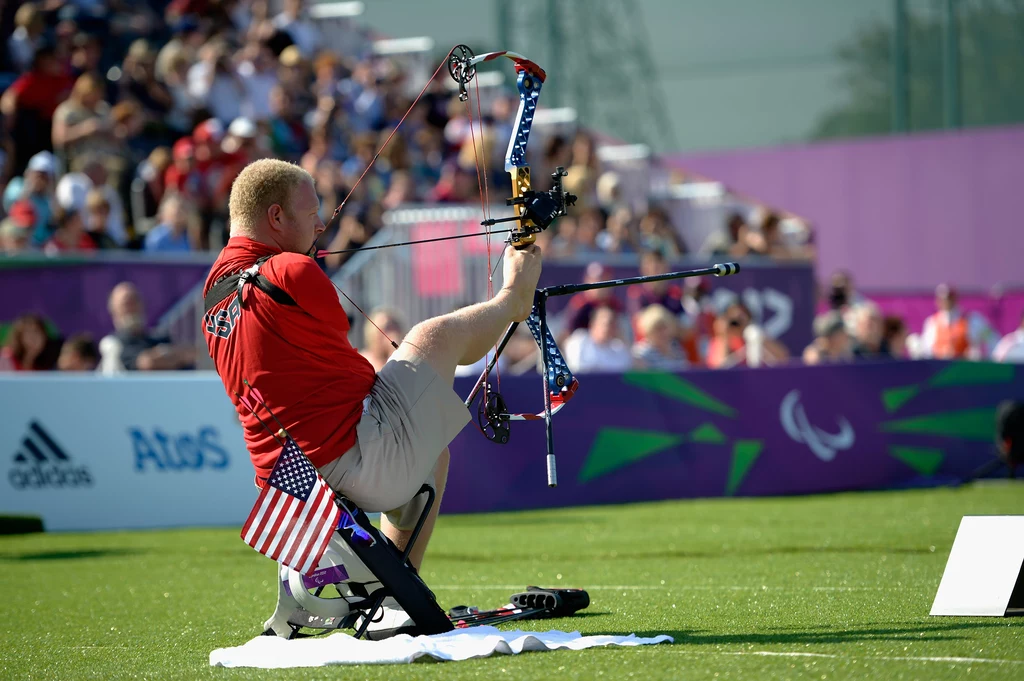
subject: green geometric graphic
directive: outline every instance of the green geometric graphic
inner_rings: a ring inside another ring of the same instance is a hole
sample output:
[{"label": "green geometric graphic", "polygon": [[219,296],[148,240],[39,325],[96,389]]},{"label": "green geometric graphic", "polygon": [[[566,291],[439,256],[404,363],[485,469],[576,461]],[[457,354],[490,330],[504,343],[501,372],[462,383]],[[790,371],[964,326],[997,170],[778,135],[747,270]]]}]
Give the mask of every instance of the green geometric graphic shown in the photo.
[{"label": "green geometric graphic", "polygon": [[693,431],[689,435],[690,440],[694,442],[718,444],[724,444],[726,441],[726,436],[715,426],[711,423],[705,423],[698,427]]},{"label": "green geometric graphic", "polygon": [[887,422],[880,424],[880,430],[893,433],[910,433],[963,438],[984,441],[992,440],[993,435],[995,412],[994,407],[936,413],[914,418]]},{"label": "green geometric graphic", "polygon": [[882,394],[882,399],[887,411],[891,413],[897,410],[918,393],[920,389],[916,386],[905,386],[886,389]]},{"label": "green geometric graphic", "polygon": [[892,456],[900,460],[922,475],[931,476],[938,470],[944,458],[944,451],[930,448],[890,446],[889,451]]},{"label": "green geometric graphic", "polygon": [[733,447],[733,456],[726,489],[725,496],[732,496],[736,491],[745,478],[750,469],[760,454],[763,447],[763,442],[759,440],[738,440]]},{"label": "green geometric graphic", "polygon": [[682,435],[643,430],[608,427],[601,429],[598,433],[579,474],[578,482],[586,482],[602,476],[677,445],[685,439]]},{"label": "green geometric graphic", "polygon": [[973,385],[1003,383],[1012,382],[1014,375],[1014,368],[1012,364],[1007,364],[984,362],[969,362],[965,361],[953,363],[939,372],[930,379],[929,383],[930,387],[949,387]]},{"label": "green geometric graphic", "polygon": [[884,391],[881,397],[886,410],[890,413],[895,412],[920,393],[923,387],[932,388],[955,387],[1008,383],[1014,379],[1014,365],[984,362],[957,361],[951,363],[932,376],[924,386],[906,386],[890,388]]},{"label": "green geometric graphic", "polygon": [[630,385],[686,403],[697,408],[731,418],[735,418],[737,413],[735,409],[709,395],[693,384],[673,374],[657,372],[629,372],[623,378],[624,382]]}]

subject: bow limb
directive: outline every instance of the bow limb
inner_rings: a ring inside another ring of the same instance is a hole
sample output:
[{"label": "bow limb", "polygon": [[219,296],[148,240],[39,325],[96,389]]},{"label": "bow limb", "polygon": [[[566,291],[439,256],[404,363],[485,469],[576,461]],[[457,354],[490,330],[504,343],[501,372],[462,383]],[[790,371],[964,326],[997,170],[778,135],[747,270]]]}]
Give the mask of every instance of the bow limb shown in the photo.
[{"label": "bow limb", "polygon": [[510,413],[503,400],[497,392],[488,391],[488,375],[496,364],[501,353],[505,348],[518,327],[517,323],[511,324],[499,344],[495,354],[481,374],[465,403],[469,407],[481,391],[485,394],[478,410],[478,426],[488,439],[504,443],[508,440],[508,422],[543,420],[557,413],[561,410],[577,391],[579,383],[570,370],[546,323],[546,292],[537,291],[533,312],[525,322],[538,346],[544,368],[545,412]]}]

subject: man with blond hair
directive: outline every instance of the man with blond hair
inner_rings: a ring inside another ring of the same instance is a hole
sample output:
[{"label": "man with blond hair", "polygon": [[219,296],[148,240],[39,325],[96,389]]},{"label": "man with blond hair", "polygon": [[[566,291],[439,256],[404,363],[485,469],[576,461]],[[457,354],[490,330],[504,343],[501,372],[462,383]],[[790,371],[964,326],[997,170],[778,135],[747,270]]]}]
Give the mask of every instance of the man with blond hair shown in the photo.
[{"label": "man with blond hair", "polygon": [[[447,479],[449,444],[469,420],[469,411],[452,388],[456,366],[479,361],[512,321],[523,321],[531,314],[533,297],[541,269],[541,254],[535,246],[505,250],[503,288],[491,299],[415,325],[379,373],[348,341],[349,321],[329,278],[314,260],[316,239],[325,230],[313,178],[299,166],[275,159],[261,159],[246,166],[233,183],[229,199],[230,238],[212,268],[204,289],[207,311],[205,329],[211,358],[240,417],[259,487],[266,483],[281,447],[237,399],[247,392],[245,380],[258,389],[269,407],[332,487],[369,512],[382,512],[381,529],[401,551],[408,543],[426,495],[415,496],[424,482],[435,487],[439,503]],[[409,558],[419,568],[440,504],[435,503]],[[404,613],[388,602],[381,628],[400,628]],[[251,287],[230,277],[243,272]]]}]

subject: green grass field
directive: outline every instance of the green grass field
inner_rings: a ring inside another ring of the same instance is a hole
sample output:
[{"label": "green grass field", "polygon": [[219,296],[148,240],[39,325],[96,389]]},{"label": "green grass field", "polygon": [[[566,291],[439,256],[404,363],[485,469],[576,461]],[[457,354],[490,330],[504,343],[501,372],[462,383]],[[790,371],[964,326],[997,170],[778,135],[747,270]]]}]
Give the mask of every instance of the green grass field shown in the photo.
[{"label": "green grass field", "polygon": [[531,653],[463,662],[267,671],[208,667],[211,649],[242,644],[258,633],[274,607],[274,565],[242,543],[235,528],[149,532],[46,534],[0,537],[3,610],[0,678],[79,679],[164,678],[197,679],[724,679],[1024,679],[1024,618],[932,618],[927,615],[961,517],[966,514],[1019,514],[1024,512],[1024,486],[993,483],[966,488],[777,499],[706,500],[495,515],[442,517],[423,572],[445,609],[459,603],[495,607],[529,584],[582,587],[591,591],[591,607],[573,619],[511,623],[505,628],[578,630],[585,633],[671,634],[676,643],[646,647]]}]

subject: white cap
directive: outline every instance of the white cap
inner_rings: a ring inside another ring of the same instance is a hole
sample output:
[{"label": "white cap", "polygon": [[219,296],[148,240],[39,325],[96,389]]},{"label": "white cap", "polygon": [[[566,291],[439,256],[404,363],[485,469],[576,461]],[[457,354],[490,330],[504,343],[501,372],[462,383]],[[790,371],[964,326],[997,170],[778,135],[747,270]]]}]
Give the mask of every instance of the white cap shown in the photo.
[{"label": "white cap", "polygon": [[228,134],[238,137],[247,138],[254,138],[257,134],[257,129],[254,123],[249,119],[245,117],[238,117],[232,121],[228,129]]},{"label": "white cap", "polygon": [[64,175],[58,183],[55,190],[55,197],[58,203],[63,209],[79,211],[84,210],[87,196],[93,185],[92,181],[84,173],[77,172]]},{"label": "white cap", "polygon": [[51,176],[55,175],[56,169],[56,161],[54,155],[48,151],[40,151],[31,157],[27,166],[27,171],[36,171],[45,173]]}]

